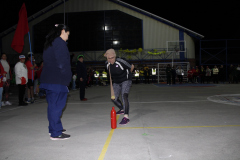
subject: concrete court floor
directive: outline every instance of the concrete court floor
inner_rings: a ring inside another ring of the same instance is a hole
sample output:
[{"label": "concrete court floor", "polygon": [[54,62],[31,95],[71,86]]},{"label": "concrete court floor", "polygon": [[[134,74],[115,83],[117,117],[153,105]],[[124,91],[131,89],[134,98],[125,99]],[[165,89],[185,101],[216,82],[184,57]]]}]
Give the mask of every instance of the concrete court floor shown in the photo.
[{"label": "concrete court floor", "polygon": [[[53,141],[49,139],[48,131],[47,127],[48,123],[46,112],[47,104],[45,99],[39,99],[33,104],[23,107],[17,107],[17,94],[13,92],[10,97],[14,105],[2,107],[0,111],[0,160],[95,160],[99,159],[110,160],[240,160],[240,106],[237,100],[240,97],[239,92],[240,84],[219,84],[215,86],[208,86],[204,87],[200,85],[174,86],[146,84],[133,84],[129,95],[130,105],[130,123],[125,126],[118,125],[118,129],[112,130],[110,127],[110,112],[113,105],[110,101],[110,88],[105,86],[91,87],[86,90],[86,96],[89,100],[85,102],[79,101],[79,91],[70,91],[66,108],[62,117],[63,126],[71,136],[71,139],[60,141]],[[230,104],[218,103],[209,100],[208,98],[215,95],[224,95],[220,98],[229,100]],[[236,94],[235,99],[235,105],[231,105],[231,100],[225,96],[227,94]],[[117,122],[119,123],[123,116],[121,114]]]}]

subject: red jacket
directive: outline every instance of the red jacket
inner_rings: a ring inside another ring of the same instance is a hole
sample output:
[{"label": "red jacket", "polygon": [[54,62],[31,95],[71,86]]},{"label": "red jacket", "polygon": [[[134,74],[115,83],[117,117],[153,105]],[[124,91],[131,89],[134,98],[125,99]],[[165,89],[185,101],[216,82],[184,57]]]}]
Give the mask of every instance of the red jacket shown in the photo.
[{"label": "red jacket", "polygon": [[3,81],[2,81],[4,76],[2,75],[7,72],[4,71],[4,69],[1,63],[0,64],[0,87],[3,87]]},{"label": "red jacket", "polygon": [[192,78],[193,74],[193,72],[190,68],[190,70],[188,70],[188,73],[187,78]]}]

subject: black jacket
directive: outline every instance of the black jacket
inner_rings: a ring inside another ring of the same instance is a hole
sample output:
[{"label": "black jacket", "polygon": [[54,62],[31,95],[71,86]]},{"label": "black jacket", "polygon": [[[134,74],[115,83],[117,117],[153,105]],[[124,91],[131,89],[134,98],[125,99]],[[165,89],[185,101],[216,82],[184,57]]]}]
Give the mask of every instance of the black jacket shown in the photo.
[{"label": "black jacket", "polygon": [[105,64],[109,74],[109,69],[110,67],[111,77],[113,81],[113,83],[118,83],[118,84],[123,82],[124,81],[128,80],[132,80],[131,65],[130,63],[125,60],[121,58],[116,58],[116,60],[114,64],[111,64],[106,61]]},{"label": "black jacket", "polygon": [[80,80],[78,79],[83,78],[86,82],[87,78],[87,70],[85,64],[79,61],[78,60],[76,68],[77,74],[77,79]]}]

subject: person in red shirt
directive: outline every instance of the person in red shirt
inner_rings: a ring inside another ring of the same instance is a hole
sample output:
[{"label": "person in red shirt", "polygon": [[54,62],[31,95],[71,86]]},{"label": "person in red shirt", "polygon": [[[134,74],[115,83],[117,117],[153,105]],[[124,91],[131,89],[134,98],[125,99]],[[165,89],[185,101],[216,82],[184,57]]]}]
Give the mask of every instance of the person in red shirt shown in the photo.
[{"label": "person in red shirt", "polygon": [[197,83],[199,82],[199,77],[200,69],[199,71],[198,66],[196,66],[195,72],[193,74],[194,82]]},{"label": "person in red shirt", "polygon": [[39,94],[40,90],[39,91],[40,80],[40,76],[42,71],[43,63],[44,62],[41,62],[39,67],[38,67],[36,71],[35,69],[35,74],[36,72],[35,76],[37,80],[37,82],[36,91],[35,91],[37,95]]},{"label": "person in red shirt", "polygon": [[35,70],[34,75],[34,82],[33,80],[34,84],[33,83],[34,87],[33,85],[34,94],[35,95],[37,96],[38,94],[37,86],[38,84],[38,80],[36,72],[37,72],[39,68],[38,67],[35,61],[35,59],[32,60],[34,66],[35,63],[36,65],[36,67],[34,67],[34,72]]},{"label": "person in red shirt", "polygon": [[196,82],[193,80],[195,80],[196,70],[193,66],[192,69],[192,83]]},{"label": "person in red shirt", "polygon": [[34,69],[36,66],[36,64],[33,64],[34,56],[34,55],[30,53],[29,55],[28,53],[28,59],[25,64],[27,68],[28,72],[28,81],[27,85],[28,89],[28,99],[27,103],[34,103],[34,92],[33,88],[34,84]]},{"label": "person in red shirt", "polygon": [[193,70],[190,68],[188,71],[188,76],[187,74],[188,82],[188,83],[192,83],[193,75]]}]

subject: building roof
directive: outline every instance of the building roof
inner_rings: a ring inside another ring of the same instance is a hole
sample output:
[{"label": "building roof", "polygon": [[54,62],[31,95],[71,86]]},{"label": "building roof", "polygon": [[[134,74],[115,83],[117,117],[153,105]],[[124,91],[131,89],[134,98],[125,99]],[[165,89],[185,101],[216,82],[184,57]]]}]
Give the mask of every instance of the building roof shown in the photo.
[{"label": "building roof", "polygon": [[204,36],[189,29],[175,23],[163,18],[151,13],[134,6],[119,0],[108,0],[114,2],[118,4],[128,8],[145,15],[150,17],[161,22],[178,29],[181,30],[182,30],[187,33],[191,36],[197,38],[197,39],[201,39],[205,37]]},{"label": "building roof", "polygon": [[[139,8],[124,2],[119,0],[108,0],[110,1],[120,5],[128,8],[137,12],[145,15],[151,18],[166,24],[170,26],[183,31],[190,35],[190,36],[195,38],[200,39],[204,38],[204,36],[189,29],[175,23],[163,18],[151,13]],[[33,15],[29,17],[28,16],[28,21],[30,22],[43,14],[44,14],[49,11],[60,5],[64,3],[64,2],[65,1],[63,0],[59,0],[45,8]],[[0,37],[2,37],[8,34],[16,29],[17,25],[17,24],[13,26],[6,30],[1,33],[0,32]],[[65,0],[67,1],[69,0]]]}]

